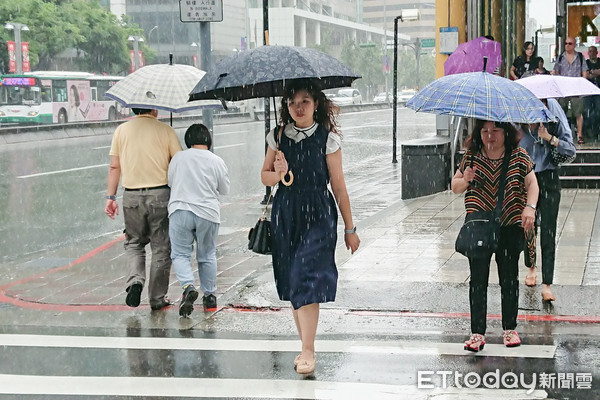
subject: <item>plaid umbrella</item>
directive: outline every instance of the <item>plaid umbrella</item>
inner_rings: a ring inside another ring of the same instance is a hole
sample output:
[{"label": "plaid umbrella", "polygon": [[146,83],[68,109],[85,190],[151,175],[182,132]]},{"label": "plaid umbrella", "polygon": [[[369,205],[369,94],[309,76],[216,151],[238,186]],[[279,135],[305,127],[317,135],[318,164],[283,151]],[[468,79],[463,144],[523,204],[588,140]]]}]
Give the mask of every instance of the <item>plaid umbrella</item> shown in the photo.
[{"label": "plaid umbrella", "polygon": [[532,92],[515,82],[508,79],[484,72],[471,72],[444,76],[430,83],[407,102],[406,106],[416,111],[444,114],[462,117],[467,117],[493,121],[520,123],[532,123],[552,121],[556,118]]},{"label": "plaid umbrella", "polygon": [[157,64],[143,67],[121,80],[106,92],[105,96],[113,99],[126,107],[158,109],[177,113],[190,110],[208,107],[222,109],[221,103],[217,101],[188,102],[188,94],[200,79],[204,76],[205,72],[191,66],[178,64]]},{"label": "plaid umbrella", "polygon": [[189,96],[190,101],[204,99],[221,99],[234,101],[252,98],[282,96],[287,81],[295,79],[312,78],[318,78],[321,89],[350,86],[352,82],[360,77],[348,67],[333,57],[316,49],[288,46],[263,46],[247,51],[239,52],[232,56],[222,60],[199,81]]}]

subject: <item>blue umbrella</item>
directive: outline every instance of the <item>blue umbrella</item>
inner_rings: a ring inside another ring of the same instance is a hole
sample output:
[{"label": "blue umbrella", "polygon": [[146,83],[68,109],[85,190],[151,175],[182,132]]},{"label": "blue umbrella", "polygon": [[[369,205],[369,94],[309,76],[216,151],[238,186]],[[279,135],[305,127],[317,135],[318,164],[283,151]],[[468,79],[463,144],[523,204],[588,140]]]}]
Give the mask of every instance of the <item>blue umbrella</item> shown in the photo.
[{"label": "blue umbrella", "polygon": [[508,79],[485,72],[473,72],[444,76],[434,81],[429,84],[407,102],[407,107],[417,111],[494,121],[520,123],[532,123],[552,121],[556,118],[533,93],[519,84]]}]

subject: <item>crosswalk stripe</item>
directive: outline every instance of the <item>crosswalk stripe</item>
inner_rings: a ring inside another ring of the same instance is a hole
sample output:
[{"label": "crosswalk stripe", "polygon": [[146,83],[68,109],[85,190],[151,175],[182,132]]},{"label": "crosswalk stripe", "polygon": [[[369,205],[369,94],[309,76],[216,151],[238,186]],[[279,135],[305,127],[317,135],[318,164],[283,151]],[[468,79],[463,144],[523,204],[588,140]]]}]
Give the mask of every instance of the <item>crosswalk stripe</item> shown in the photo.
[{"label": "crosswalk stripe", "polygon": [[[134,349],[206,350],[211,351],[263,351],[296,352],[300,351],[300,342],[296,340],[250,340],[228,339],[180,338],[77,336],[0,334],[0,346],[42,347]],[[366,341],[344,340],[316,340],[315,347],[317,352],[336,353],[395,354],[400,355],[421,354],[465,356],[470,356],[474,354],[463,350],[463,343],[445,343],[409,341]],[[550,359],[554,357],[556,346],[548,345],[524,345],[514,348],[508,348],[502,345],[487,343],[484,350],[476,354],[480,356],[488,356]]]},{"label": "crosswalk stripe", "polygon": [[351,382],[335,382],[304,380],[246,379],[182,378],[144,377],[109,377],[103,376],[89,377],[22,375],[0,374],[0,394],[27,394],[97,396],[174,396],[224,398],[282,398],[364,400],[364,399],[393,400],[408,398],[412,400],[425,400],[434,397],[450,396],[466,400],[470,398],[491,400],[520,399],[542,399],[548,397],[544,390],[533,390],[529,395],[525,389],[493,389],[477,388],[473,389],[452,387],[431,389],[420,389],[412,385],[397,385]]}]

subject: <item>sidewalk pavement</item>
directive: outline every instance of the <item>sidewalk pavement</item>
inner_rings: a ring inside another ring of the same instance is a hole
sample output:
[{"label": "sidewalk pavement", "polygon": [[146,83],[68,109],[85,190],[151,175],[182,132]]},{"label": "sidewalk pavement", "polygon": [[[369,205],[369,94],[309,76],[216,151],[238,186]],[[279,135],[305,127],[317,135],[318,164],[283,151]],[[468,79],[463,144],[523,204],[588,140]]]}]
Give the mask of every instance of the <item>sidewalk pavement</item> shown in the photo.
[{"label": "sidewalk pavement", "polygon": [[[463,196],[448,191],[410,200],[400,200],[401,169],[399,164],[391,164],[387,155],[376,155],[346,169],[346,179],[355,221],[361,241],[360,249],[353,256],[345,248],[342,231],[344,226],[339,226],[337,261],[339,272],[338,301],[324,306],[369,311],[432,313],[468,313],[468,261],[454,250],[454,242],[464,217]],[[74,256],[66,249],[52,251],[42,257],[14,266],[20,270],[13,280],[3,279],[0,288],[0,305],[59,312],[102,311],[134,311],[125,305],[125,265],[122,234],[114,234],[89,241],[89,253]],[[563,189],[559,214],[557,255],[553,291],[558,299],[551,310],[541,307],[540,271],[537,288],[526,288],[523,283],[527,271],[521,259],[521,314],[567,316],[573,321],[580,317],[589,322],[597,322],[598,286],[600,282],[600,218],[597,218],[600,199],[600,190],[580,189]],[[223,218],[218,247],[218,275],[217,279],[219,307],[279,307],[283,304],[276,298],[270,270],[271,256],[257,255],[246,249],[247,232],[262,212],[262,193],[240,201],[224,204],[222,211]],[[499,312],[496,265],[492,262],[488,308]],[[172,273],[169,297],[173,300],[180,300],[181,288]],[[144,289],[141,306],[135,312],[149,312],[147,293]],[[250,294],[254,285],[259,292],[264,285],[269,294],[256,296]],[[177,313],[177,305],[166,311]]]}]

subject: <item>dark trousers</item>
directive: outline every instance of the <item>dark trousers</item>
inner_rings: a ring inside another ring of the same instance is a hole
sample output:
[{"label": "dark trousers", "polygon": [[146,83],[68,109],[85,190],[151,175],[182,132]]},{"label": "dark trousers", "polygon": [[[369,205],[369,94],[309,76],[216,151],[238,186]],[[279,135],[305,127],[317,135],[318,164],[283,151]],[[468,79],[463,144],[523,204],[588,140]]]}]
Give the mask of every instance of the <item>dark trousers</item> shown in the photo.
[{"label": "dark trousers", "polygon": [[[540,237],[542,268],[542,284],[552,284],[553,280],[555,261],[557,220],[561,195],[561,190],[558,170],[548,170],[536,173],[539,189],[539,195],[536,212],[536,231],[539,226]],[[525,253],[525,265],[531,268],[531,262],[527,250]]]},{"label": "dark trousers", "polygon": [[[495,255],[498,271],[501,294],[502,324],[503,330],[515,329],[517,324],[519,290],[518,277],[518,266],[519,256],[524,246],[524,234],[521,226],[500,227],[499,246]],[[491,255],[481,258],[469,258],[469,262],[471,275],[469,285],[469,297],[471,316],[471,332],[485,335],[486,329],[487,301],[487,291],[489,278]]]},{"label": "dark trousers", "polygon": [[585,116],[584,121],[584,135],[589,138],[594,139],[598,138],[600,134],[599,123],[600,125],[600,95],[596,95],[594,96],[588,96],[584,97]]}]

